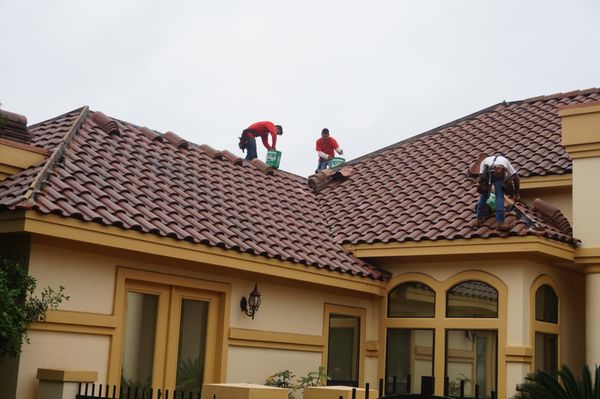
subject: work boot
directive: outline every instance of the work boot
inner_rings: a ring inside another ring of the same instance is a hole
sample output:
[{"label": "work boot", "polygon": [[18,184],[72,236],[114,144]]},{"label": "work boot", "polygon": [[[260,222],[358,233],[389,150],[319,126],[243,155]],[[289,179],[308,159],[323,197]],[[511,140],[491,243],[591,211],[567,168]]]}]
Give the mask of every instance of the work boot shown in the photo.
[{"label": "work boot", "polygon": [[485,219],[483,218],[480,218],[476,219],[475,225],[476,227],[480,227],[485,223]]},{"label": "work boot", "polygon": [[498,231],[505,232],[509,231],[512,229],[512,225],[511,224],[506,222],[502,222],[497,225],[496,228]]}]

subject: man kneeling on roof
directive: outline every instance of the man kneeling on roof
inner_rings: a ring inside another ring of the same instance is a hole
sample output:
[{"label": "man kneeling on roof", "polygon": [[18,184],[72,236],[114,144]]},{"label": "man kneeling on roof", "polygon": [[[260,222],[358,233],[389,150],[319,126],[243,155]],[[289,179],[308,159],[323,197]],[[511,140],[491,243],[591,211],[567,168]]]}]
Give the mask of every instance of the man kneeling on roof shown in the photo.
[{"label": "man kneeling on roof", "polygon": [[505,193],[512,196],[517,201],[520,195],[520,180],[516,171],[508,160],[508,159],[499,155],[486,157],[481,163],[479,169],[480,176],[479,177],[478,191],[480,195],[477,206],[477,219],[476,224],[479,228],[484,223],[487,211],[487,201],[490,195],[491,187],[494,187],[496,201],[496,218],[497,224],[496,229],[500,231],[508,231],[513,227],[505,222],[504,195]]}]

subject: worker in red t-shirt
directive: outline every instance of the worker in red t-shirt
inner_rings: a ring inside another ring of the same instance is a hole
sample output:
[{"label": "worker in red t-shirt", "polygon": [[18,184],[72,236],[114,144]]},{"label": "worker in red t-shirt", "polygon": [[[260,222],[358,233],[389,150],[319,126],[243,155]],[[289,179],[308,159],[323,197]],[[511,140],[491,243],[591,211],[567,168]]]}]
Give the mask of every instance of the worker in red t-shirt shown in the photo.
[{"label": "worker in red t-shirt", "polygon": [[336,140],[332,137],[330,137],[329,130],[328,128],[324,128],[321,133],[321,137],[316,142],[316,150],[319,156],[318,165],[316,172],[326,169],[329,165],[330,160],[334,157],[336,152],[341,155],[343,154],[343,151],[338,144]]},{"label": "worker in red t-shirt", "polygon": [[[258,157],[257,156],[256,142],[255,137],[260,136],[265,147],[269,150],[275,150],[276,148],[277,135],[283,135],[282,126],[276,125],[269,121],[255,122],[242,132],[242,136],[240,139],[239,147],[243,150],[247,150],[246,160],[251,160]],[[269,144],[268,139],[269,134],[270,135],[272,144]]]}]

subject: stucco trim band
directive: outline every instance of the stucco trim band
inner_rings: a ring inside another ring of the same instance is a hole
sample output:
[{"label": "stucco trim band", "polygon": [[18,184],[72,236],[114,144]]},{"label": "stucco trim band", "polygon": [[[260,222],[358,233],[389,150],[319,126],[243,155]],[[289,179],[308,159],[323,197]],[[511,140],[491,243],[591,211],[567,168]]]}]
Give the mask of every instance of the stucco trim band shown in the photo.
[{"label": "stucco trim band", "polygon": [[384,295],[384,282],[306,266],[244,253],[171,239],[88,222],[51,215],[44,215],[32,210],[24,213],[24,223],[13,217],[0,218],[0,232],[27,232],[126,250],[134,251],[218,266],[239,271],[250,272],[283,278],[380,296]]}]

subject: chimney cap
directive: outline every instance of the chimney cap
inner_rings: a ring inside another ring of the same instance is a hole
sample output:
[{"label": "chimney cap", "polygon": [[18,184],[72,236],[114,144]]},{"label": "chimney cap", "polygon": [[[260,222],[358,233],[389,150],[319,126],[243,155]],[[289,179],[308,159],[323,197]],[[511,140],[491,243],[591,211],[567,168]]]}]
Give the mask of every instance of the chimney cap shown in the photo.
[{"label": "chimney cap", "polygon": [[2,138],[22,143],[29,144],[31,140],[31,136],[28,131],[27,123],[27,119],[25,116],[8,111],[0,110],[0,138]]}]

